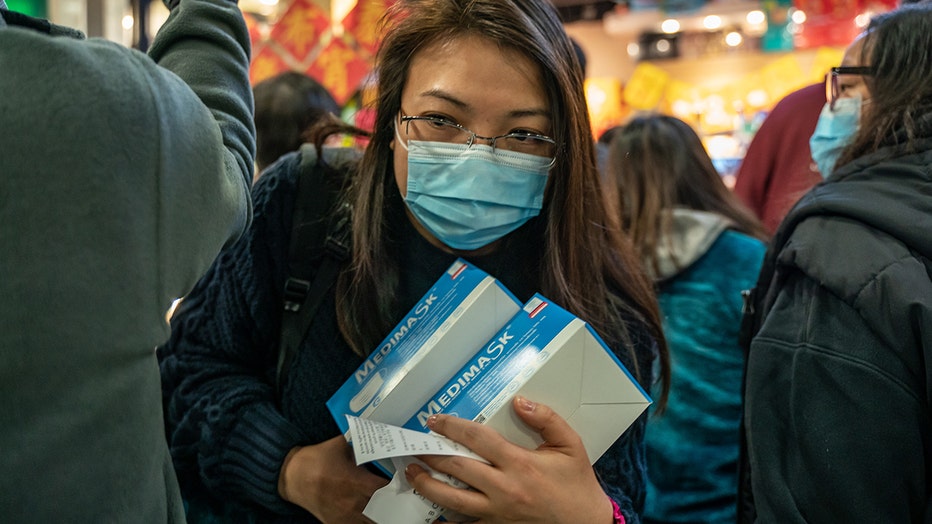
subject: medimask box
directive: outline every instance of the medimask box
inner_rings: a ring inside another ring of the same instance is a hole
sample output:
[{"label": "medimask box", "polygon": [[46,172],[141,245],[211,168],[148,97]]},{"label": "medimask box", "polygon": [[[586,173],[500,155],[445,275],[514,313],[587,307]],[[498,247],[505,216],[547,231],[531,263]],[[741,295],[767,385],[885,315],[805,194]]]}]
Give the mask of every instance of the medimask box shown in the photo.
[{"label": "medimask box", "polygon": [[592,464],[599,458],[652,402],[648,395],[591,326],[538,294],[518,312],[426,401],[403,426],[409,429],[427,432],[426,419],[434,413],[445,413],[476,421],[492,427],[513,443],[533,449],[542,443],[541,437],[518,418],[511,406],[511,400],[517,393],[536,402],[547,404],[566,420],[581,437]]},{"label": "medimask box", "polygon": [[473,356],[479,344],[491,337],[521,308],[521,303],[498,280],[460,258],[452,265],[327,402],[327,406],[343,433],[348,431],[347,414],[400,426],[445,383],[454,372]]}]

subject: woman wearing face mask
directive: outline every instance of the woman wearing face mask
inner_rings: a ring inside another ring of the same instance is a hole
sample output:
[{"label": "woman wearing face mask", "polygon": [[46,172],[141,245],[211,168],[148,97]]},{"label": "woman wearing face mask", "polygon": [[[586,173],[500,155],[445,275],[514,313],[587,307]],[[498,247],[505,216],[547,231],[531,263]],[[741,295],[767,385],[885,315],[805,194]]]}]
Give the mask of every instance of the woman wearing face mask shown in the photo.
[{"label": "woman wearing face mask", "polygon": [[[368,523],[361,513],[372,493],[388,481],[356,463],[324,403],[458,256],[496,277],[522,301],[538,291],[592,324],[647,390],[656,360],[662,376],[668,375],[665,347],[651,286],[602,199],[580,75],[572,46],[547,0],[416,0],[396,3],[378,58],[376,71],[379,84],[374,131],[361,159],[345,162],[323,149],[329,171],[351,182],[339,198],[351,211],[352,251],[290,364],[282,372],[280,400],[275,382],[279,327],[295,186],[300,163],[320,156],[308,145],[267,170],[253,191],[256,217],[247,237],[219,259],[173,317],[171,340],[159,350],[165,396],[167,433],[191,516],[204,508],[262,522]],[[546,406],[515,400],[516,415],[542,434],[546,444],[534,451],[509,444],[487,427],[441,414],[431,429],[465,444],[492,462],[424,459],[433,468],[467,478],[474,491],[459,490],[436,481],[416,466],[407,471],[410,483],[434,503],[489,522],[637,523],[644,496],[643,416],[591,467],[577,435]],[[323,143],[329,131],[353,131],[338,125],[318,130],[316,143]]]},{"label": "woman wearing face mask", "polygon": [[863,40],[863,33],[846,49],[840,67],[834,68],[826,78],[826,102],[821,112],[814,131],[810,139],[810,152],[823,178],[828,178],[832,172],[840,155],[858,131],[862,105],[870,102],[868,90],[863,78],[871,73],[870,69],[860,65]]},{"label": "woman wearing face mask", "polygon": [[[855,54],[870,104],[861,104],[858,127],[827,179],[805,195],[785,219],[774,238],[752,297],[746,324],[752,336],[746,374],[745,434],[749,467],[741,521],[790,523],[883,522],[932,523],[932,279],[932,53],[932,5],[922,2],[873,18]],[[837,106],[841,89],[831,90]]]}]

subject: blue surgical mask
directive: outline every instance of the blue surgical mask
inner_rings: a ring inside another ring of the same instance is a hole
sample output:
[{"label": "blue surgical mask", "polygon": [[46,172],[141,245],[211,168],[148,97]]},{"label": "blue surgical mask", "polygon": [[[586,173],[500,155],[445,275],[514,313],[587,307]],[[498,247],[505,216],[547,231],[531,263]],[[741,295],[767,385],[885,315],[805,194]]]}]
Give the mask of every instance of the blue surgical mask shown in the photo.
[{"label": "blue surgical mask", "polygon": [[472,145],[410,140],[406,143],[399,137],[397,142],[408,151],[408,174],[405,201],[412,214],[429,232],[446,245],[459,250],[474,250],[496,241],[518,228],[540,212],[548,174],[552,162],[550,158],[502,150],[493,151],[490,146],[477,144]]},{"label": "blue surgical mask", "polygon": [[809,141],[811,155],[824,179],[830,176],[841,153],[851,141],[858,130],[861,105],[861,97],[837,98],[833,111],[830,107],[830,103],[826,103],[821,112],[814,132]]}]

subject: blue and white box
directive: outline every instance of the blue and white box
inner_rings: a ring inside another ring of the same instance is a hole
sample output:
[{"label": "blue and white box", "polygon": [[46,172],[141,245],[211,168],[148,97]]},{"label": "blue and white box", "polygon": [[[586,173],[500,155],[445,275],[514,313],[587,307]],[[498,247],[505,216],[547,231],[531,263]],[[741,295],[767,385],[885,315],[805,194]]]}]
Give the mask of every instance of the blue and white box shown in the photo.
[{"label": "blue and white box", "polygon": [[418,409],[403,427],[426,432],[426,419],[434,413],[447,413],[491,426],[513,443],[533,449],[542,443],[540,436],[517,417],[509,402],[517,393],[536,402],[547,404],[566,420],[581,437],[592,464],[597,460],[652,402],[648,395],[589,324],[537,294],[496,334]]},{"label": "blue and white box", "polygon": [[347,414],[400,426],[446,382],[453,373],[475,354],[477,348],[496,333],[521,307],[520,301],[496,279],[465,261],[459,258],[395,327],[355,372],[325,403],[343,433],[348,431]]}]

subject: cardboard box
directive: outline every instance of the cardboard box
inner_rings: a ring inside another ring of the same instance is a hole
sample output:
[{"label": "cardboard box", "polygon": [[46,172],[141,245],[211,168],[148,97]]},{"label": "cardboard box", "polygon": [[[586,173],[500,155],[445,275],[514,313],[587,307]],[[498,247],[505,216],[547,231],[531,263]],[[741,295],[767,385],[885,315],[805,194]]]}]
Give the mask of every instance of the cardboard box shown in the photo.
[{"label": "cardboard box", "polygon": [[405,428],[426,431],[426,419],[433,413],[446,413],[477,421],[493,427],[511,442],[533,449],[541,444],[541,436],[529,428],[514,413],[510,401],[517,394],[548,405],[564,418],[582,438],[592,464],[597,460],[652,402],[649,396],[589,325],[538,294],[534,297],[427,401],[415,413],[405,424]]},{"label": "cardboard box", "polygon": [[521,308],[521,303],[499,281],[461,259],[455,262],[380,344],[357,370],[326,403],[339,427],[345,434],[348,428],[345,415],[349,414],[395,425],[401,425],[445,383],[452,374],[474,355],[478,346],[497,332]]}]

